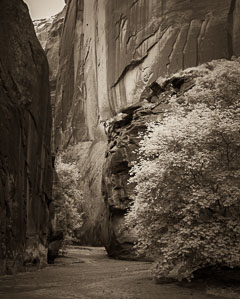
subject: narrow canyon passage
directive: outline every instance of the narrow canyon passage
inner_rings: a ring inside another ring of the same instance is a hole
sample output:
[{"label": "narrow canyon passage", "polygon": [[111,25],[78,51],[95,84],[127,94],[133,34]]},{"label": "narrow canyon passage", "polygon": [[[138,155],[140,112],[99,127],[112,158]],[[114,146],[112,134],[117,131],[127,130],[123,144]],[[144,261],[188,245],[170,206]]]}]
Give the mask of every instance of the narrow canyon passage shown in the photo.
[{"label": "narrow canyon passage", "polygon": [[[39,20],[30,18],[29,12],[30,2],[43,6],[44,1],[22,0],[0,0],[0,268],[0,298],[53,298],[150,298],[171,299],[240,298],[240,102],[240,0],[187,1],[181,0],[61,0],[65,6],[57,15],[50,17],[49,4],[55,0],[46,2],[46,15]],[[105,247],[109,255],[118,259],[110,259],[102,247],[70,247],[66,256],[57,256],[63,243]],[[203,277],[191,282],[156,284],[154,280],[182,279],[191,280],[193,273],[199,270]],[[157,264],[153,274],[151,262],[137,262],[136,242],[144,255],[153,257]],[[37,265],[47,265],[40,270]]]},{"label": "narrow canyon passage", "polygon": [[55,264],[35,272],[20,273],[15,276],[4,276],[0,277],[0,298],[5,299],[14,299],[37,298],[41,299],[52,298],[112,298],[123,299],[127,298],[132,299],[179,299],[236,298],[240,298],[239,294],[231,288],[224,286],[219,287],[205,283],[196,282],[191,284],[166,284],[158,285],[153,282],[151,278],[151,263],[128,261],[109,259],[106,254],[104,248],[80,247],[69,249],[67,256],[58,258]]}]

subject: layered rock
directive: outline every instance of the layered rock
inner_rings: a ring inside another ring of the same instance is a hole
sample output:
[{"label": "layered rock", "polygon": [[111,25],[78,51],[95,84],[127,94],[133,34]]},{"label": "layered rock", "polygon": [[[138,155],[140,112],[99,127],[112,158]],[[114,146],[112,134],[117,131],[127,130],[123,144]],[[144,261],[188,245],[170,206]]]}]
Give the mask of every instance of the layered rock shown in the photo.
[{"label": "layered rock", "polygon": [[[131,150],[137,146],[136,138],[139,127],[133,123],[133,132],[120,126],[119,131],[112,130],[110,135],[108,128],[110,122],[116,123],[114,117],[121,112],[130,116],[128,107],[148,97],[155,88],[153,83],[160,77],[166,77],[179,70],[219,58],[229,58],[240,53],[240,21],[240,1],[223,0],[201,1],[164,0],[160,1],[148,0],[117,1],[103,0],[67,1],[67,9],[60,44],[60,59],[55,102],[55,146],[59,153],[64,149],[69,159],[76,160],[82,173],[82,181],[79,187],[84,193],[86,213],[87,217],[83,231],[84,242],[92,242],[101,238],[111,256],[130,257],[130,249],[133,239],[125,229],[123,218],[131,200],[131,188],[126,185],[131,160],[135,158]],[[129,116],[120,115],[124,123]],[[107,147],[107,157],[104,156]],[[116,142],[116,138],[122,141]],[[104,175],[101,174],[104,167]]]},{"label": "layered rock", "polygon": [[139,143],[147,128],[147,123],[157,121],[170,110],[169,99],[172,95],[182,94],[194,86],[194,79],[191,74],[187,76],[181,75],[180,77],[174,76],[164,81],[160,86],[158,82],[153,82],[150,86],[146,87],[141,96],[140,101],[124,109],[114,117],[108,127],[107,136],[108,134],[108,145],[106,153],[106,157],[103,169],[103,178],[102,187],[103,195],[108,204],[111,216],[111,220],[110,231],[111,241],[105,244],[107,250],[110,256],[127,259],[129,258],[133,259],[137,257],[132,247],[133,242],[137,240],[134,230],[126,227],[124,216],[127,212],[131,204],[133,196],[134,185],[129,183],[129,170],[131,169],[132,163],[138,159],[137,151],[139,147]]},{"label": "layered rock", "polygon": [[49,233],[51,193],[51,154],[50,147],[51,125],[51,115],[48,76],[48,66],[46,57],[36,37],[27,7],[21,0],[1,0],[0,5],[0,17],[1,21],[0,32],[0,130],[0,259],[0,274],[13,272],[24,269],[29,264],[40,265],[47,262],[48,233]]}]

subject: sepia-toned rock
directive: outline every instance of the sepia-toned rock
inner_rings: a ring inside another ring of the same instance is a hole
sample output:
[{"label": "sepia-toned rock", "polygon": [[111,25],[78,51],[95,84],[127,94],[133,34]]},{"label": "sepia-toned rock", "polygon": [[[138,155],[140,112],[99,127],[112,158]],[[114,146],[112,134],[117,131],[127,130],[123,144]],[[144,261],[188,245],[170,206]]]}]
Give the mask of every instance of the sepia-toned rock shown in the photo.
[{"label": "sepia-toned rock", "polygon": [[[57,155],[63,151],[69,161],[76,161],[82,175],[79,187],[83,191],[86,217],[81,236],[84,243],[97,244],[99,240],[105,245],[110,256],[129,258],[134,256],[131,250],[134,239],[133,234],[126,230],[123,217],[131,201],[131,187],[127,185],[131,160],[135,158],[132,150],[136,147],[138,131],[143,129],[144,125],[134,120],[132,124],[133,111],[139,108],[134,105],[147,100],[149,96],[157,96],[154,84],[159,78],[165,78],[180,70],[191,67],[216,59],[225,58],[229,59],[240,54],[240,1],[213,0],[209,2],[170,0],[155,1],[151,0],[113,1],[80,0],[76,1],[67,1],[66,15],[61,36],[59,52],[59,67],[56,86],[54,129],[55,148]],[[125,125],[130,123],[132,127],[126,130]],[[50,66],[52,59],[49,55]]]},{"label": "sepia-toned rock", "polygon": [[48,74],[48,66],[46,57],[35,34],[33,25],[29,15],[27,6],[21,0],[1,0],[0,5],[0,108],[0,219],[0,274],[9,274],[24,270],[26,266],[32,265],[39,266],[47,262],[48,236],[52,214],[49,208],[51,201],[51,188],[52,174],[50,142],[51,130],[51,116]]}]

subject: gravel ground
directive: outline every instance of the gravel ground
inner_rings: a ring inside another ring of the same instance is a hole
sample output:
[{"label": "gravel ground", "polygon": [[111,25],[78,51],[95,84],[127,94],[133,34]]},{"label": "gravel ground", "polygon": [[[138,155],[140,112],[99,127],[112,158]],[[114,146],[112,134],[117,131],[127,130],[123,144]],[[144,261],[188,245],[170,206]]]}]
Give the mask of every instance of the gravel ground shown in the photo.
[{"label": "gravel ground", "polygon": [[142,299],[203,299],[240,298],[240,286],[221,285],[200,281],[196,281],[190,284],[180,284],[176,283],[166,284],[155,284],[151,278],[151,263],[146,262],[126,261],[110,259],[107,256],[104,248],[77,247],[68,249],[67,256],[58,258],[55,264],[34,272],[21,273],[14,276],[4,276],[0,277],[0,298],[7,299],[25,299],[30,298],[37,299],[52,299],[63,298],[68,299],[77,298],[81,298]]}]

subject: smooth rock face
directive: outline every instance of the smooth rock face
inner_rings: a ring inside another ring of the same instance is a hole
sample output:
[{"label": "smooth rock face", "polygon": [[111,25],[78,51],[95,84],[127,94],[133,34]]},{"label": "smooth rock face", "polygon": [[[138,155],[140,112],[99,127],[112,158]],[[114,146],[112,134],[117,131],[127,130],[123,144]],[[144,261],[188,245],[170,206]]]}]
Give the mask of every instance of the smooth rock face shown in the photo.
[{"label": "smooth rock face", "polygon": [[47,262],[47,253],[50,212],[49,207],[51,200],[51,154],[50,150],[51,116],[48,77],[48,67],[45,55],[36,37],[27,7],[21,0],[1,0],[0,5],[0,108],[0,174],[0,274],[14,272],[20,270],[31,264],[38,265]]},{"label": "smooth rock face", "polygon": [[[46,53],[49,64],[49,81],[50,85],[51,105],[52,113],[54,116],[55,110],[55,105],[56,83],[58,74],[59,66],[59,48],[66,9],[64,8],[60,13],[54,16],[45,19],[37,20],[33,22],[36,34],[42,46]],[[63,239],[63,230],[61,226],[60,228],[57,221],[59,210],[64,210],[64,201],[62,200],[59,201],[56,195],[56,190],[59,188],[58,183],[58,179],[57,175],[55,171],[53,171],[53,180],[52,201],[50,207],[51,210],[54,211],[54,216],[51,220],[51,230],[49,235],[48,256],[48,262],[53,263],[62,245]],[[53,164],[54,164],[55,157],[54,140],[54,122],[55,118],[53,117],[52,121],[53,125],[52,136],[52,147],[51,145]]]},{"label": "smooth rock face", "polygon": [[[108,209],[106,209],[104,201],[101,194],[102,165],[104,161],[107,139],[104,132],[103,124],[100,124],[98,109],[98,92],[96,84],[96,63],[94,59],[88,59],[89,54],[91,58],[95,54],[90,38],[85,45],[84,36],[84,32],[88,30],[87,25],[82,23],[86,12],[83,7],[83,1],[69,1],[60,44],[59,59],[60,62],[57,83],[55,109],[55,148],[57,153],[67,149],[65,157],[70,161],[76,161],[81,173],[82,178],[79,187],[83,194],[83,201],[82,205],[85,213],[84,223],[82,227],[82,232],[80,236],[82,244],[98,245],[102,244],[102,238],[108,239],[107,234]],[[95,19],[94,10],[89,6],[89,23],[94,29]]]},{"label": "smooth rock face", "polygon": [[240,28],[239,23],[239,6],[240,1],[222,0],[205,1],[169,0],[154,1],[144,0],[132,1],[125,0],[121,1],[107,1],[106,22],[107,54],[108,99],[116,111],[123,106],[136,102],[145,86],[155,80],[160,76],[167,76],[181,69],[198,65],[213,59],[226,58],[240,54],[239,39]]},{"label": "smooth rock face", "polygon": [[[67,10],[60,45],[60,60],[55,101],[55,145],[56,151],[66,150],[71,158],[77,161],[82,172],[82,181],[81,188],[85,196],[87,216],[85,235],[90,243],[98,238],[104,243],[110,255],[131,258],[130,248],[133,240],[132,235],[126,232],[123,216],[131,200],[131,188],[126,185],[131,160],[135,158],[131,151],[135,146],[138,129],[138,124],[133,123],[133,133],[121,127],[109,134],[109,123],[116,121],[115,116],[124,109],[147,98],[144,94],[154,91],[154,84],[151,91],[149,86],[160,77],[166,77],[179,70],[219,58],[229,58],[240,53],[240,0],[189,1],[185,0],[124,0],[120,1],[104,0],[67,0]],[[107,160],[104,153],[108,142]],[[102,177],[102,167],[105,173]],[[103,192],[104,201],[100,192]]]}]

